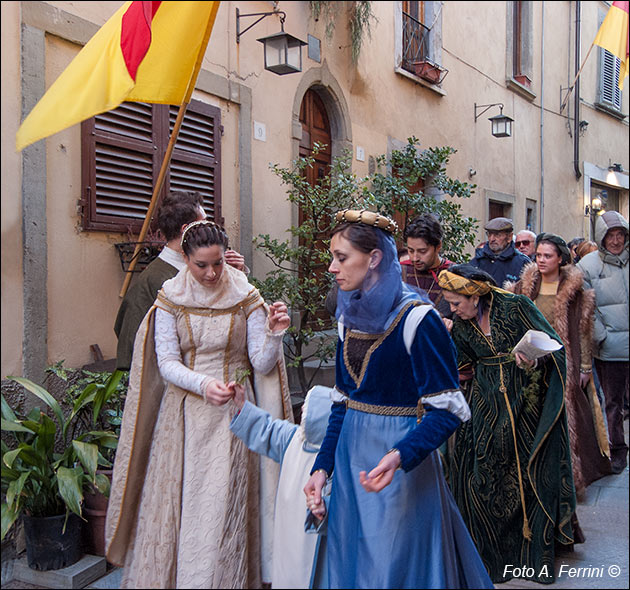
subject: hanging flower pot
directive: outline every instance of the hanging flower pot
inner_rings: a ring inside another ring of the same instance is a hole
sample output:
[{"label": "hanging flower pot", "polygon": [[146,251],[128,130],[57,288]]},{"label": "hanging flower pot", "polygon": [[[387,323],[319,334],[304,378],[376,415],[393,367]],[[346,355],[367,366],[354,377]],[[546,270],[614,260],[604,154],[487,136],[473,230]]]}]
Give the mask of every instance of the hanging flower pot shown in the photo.
[{"label": "hanging flower pot", "polygon": [[424,79],[436,85],[441,84],[449,70],[447,70],[434,63],[429,60],[424,60],[420,61],[412,62],[415,75]]},{"label": "hanging flower pot", "polygon": [[43,571],[60,569],[76,563],[83,555],[81,544],[81,534],[82,520],[76,515],[70,512],[64,531],[64,524],[66,520],[66,514],[48,517],[38,517],[23,515],[27,559],[28,565],[31,569]]},{"label": "hanging flower pot", "polygon": [[[132,272],[141,272],[153,260],[157,257],[165,245],[165,241],[153,240],[148,241],[136,242],[122,242],[114,244],[118,252],[120,258],[122,270],[127,273],[131,262],[134,258],[138,259]],[[140,246],[136,254],[136,244]]]}]

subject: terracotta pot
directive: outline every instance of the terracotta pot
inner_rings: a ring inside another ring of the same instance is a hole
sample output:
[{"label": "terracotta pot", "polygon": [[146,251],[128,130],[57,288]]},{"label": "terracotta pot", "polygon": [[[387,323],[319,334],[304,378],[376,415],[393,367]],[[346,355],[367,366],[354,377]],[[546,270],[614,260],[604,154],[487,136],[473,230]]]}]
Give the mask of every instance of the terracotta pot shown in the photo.
[{"label": "terracotta pot", "polygon": [[442,74],[442,70],[429,62],[423,61],[419,62],[414,63],[415,74],[420,77],[434,84],[440,83],[439,82]]},{"label": "terracotta pot", "polygon": [[[86,492],[84,496],[83,511],[83,515],[86,520],[83,530],[83,542],[85,552],[92,555],[105,556],[105,524],[108,502],[108,498],[94,488],[92,492]],[[99,470],[98,473],[104,473],[111,481],[112,475],[112,470]]]}]

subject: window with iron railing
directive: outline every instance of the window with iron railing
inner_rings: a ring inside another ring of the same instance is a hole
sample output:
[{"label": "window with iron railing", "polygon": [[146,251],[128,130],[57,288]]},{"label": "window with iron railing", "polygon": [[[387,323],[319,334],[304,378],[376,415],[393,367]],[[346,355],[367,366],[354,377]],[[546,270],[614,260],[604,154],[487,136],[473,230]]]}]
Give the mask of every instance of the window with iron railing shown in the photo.
[{"label": "window with iron railing", "polygon": [[[428,45],[430,29],[418,17],[423,18],[423,14],[424,10],[419,10],[419,5],[425,4],[421,2],[403,2],[402,23],[403,29],[403,52],[402,67],[415,74],[414,65],[415,63],[429,58],[429,49]],[[406,9],[416,14],[414,15],[404,9]]]},{"label": "window with iron railing", "polygon": [[440,85],[448,71],[440,65],[441,51],[441,14],[442,2],[404,1],[399,4],[399,31],[401,43],[398,63],[400,68],[435,85]]}]

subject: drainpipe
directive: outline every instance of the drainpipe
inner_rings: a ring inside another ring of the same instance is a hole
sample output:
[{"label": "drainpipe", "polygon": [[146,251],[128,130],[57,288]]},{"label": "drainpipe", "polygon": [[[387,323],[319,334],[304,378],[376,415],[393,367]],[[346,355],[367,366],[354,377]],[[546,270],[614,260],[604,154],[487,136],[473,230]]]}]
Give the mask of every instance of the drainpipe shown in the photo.
[{"label": "drainpipe", "polygon": [[539,226],[539,231],[543,233],[544,215],[544,78],[545,74],[544,61],[544,44],[545,22],[545,3],[544,0],[541,4],[542,15],[541,34],[541,80],[540,103],[540,203]]},{"label": "drainpipe", "polygon": [[[580,105],[580,80],[579,76],[575,83],[574,92],[574,131],[573,135],[574,145],[574,169],[577,180],[583,175],[580,170],[579,155],[579,143],[580,131],[579,127],[580,117],[579,109]],[[581,42],[581,2],[578,0],[576,2],[576,19],[575,42],[575,74],[577,75],[580,66]]]}]

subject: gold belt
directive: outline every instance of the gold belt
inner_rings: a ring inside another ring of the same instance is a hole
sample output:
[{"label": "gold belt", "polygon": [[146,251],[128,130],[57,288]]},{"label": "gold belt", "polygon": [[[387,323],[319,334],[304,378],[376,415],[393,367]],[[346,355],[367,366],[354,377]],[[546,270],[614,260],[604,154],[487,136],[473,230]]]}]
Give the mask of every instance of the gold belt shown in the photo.
[{"label": "gold belt", "polygon": [[496,356],[484,357],[480,357],[478,360],[479,363],[483,365],[488,365],[492,366],[501,365],[515,360],[513,356],[508,354],[501,354]]},{"label": "gold belt", "polygon": [[390,406],[370,404],[347,398],[345,403],[347,408],[366,413],[372,414],[392,416],[416,416],[419,422],[425,410],[420,400],[416,406]]}]

